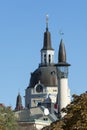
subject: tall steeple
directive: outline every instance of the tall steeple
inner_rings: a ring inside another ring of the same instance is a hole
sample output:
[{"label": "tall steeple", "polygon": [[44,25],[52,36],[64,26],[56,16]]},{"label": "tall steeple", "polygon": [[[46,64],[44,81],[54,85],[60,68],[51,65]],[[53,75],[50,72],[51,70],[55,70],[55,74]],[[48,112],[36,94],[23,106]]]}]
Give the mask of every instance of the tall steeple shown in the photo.
[{"label": "tall steeple", "polygon": [[16,102],[16,106],[15,110],[18,111],[23,109],[21,96],[19,92],[17,98]]},{"label": "tall steeple", "polygon": [[43,48],[41,50],[41,65],[50,65],[54,63],[54,49],[52,48],[51,41],[51,35],[48,29],[48,14],[46,17],[46,32],[45,30],[44,35]]},{"label": "tall steeple", "polygon": [[48,14],[46,17],[46,32],[44,32],[44,39],[43,46],[42,50],[53,50],[51,44],[51,35],[48,28]]}]

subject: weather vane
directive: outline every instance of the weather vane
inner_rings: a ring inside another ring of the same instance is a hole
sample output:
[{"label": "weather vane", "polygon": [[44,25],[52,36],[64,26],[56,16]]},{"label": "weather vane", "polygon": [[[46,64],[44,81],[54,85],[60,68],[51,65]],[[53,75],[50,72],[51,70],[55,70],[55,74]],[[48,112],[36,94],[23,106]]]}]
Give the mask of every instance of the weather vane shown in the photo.
[{"label": "weather vane", "polygon": [[64,31],[63,33],[61,29],[59,32],[60,37],[61,36],[65,35],[64,34]]}]

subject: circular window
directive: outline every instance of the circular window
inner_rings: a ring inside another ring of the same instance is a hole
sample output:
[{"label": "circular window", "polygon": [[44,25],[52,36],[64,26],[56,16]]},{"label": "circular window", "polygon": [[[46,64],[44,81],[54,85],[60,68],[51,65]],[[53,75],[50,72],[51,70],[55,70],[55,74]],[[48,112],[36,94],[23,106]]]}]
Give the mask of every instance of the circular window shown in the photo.
[{"label": "circular window", "polygon": [[40,83],[38,86],[37,84],[36,90],[38,93],[41,92],[43,92],[43,87]]}]

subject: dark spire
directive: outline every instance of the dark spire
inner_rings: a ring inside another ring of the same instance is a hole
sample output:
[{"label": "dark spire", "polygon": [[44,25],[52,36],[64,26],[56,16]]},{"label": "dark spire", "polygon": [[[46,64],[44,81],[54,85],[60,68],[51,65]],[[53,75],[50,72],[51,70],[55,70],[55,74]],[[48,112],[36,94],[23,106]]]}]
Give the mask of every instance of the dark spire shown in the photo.
[{"label": "dark spire", "polygon": [[59,49],[58,58],[58,62],[61,62],[66,63],[66,52],[64,44],[62,39],[61,38]]},{"label": "dark spire", "polygon": [[63,41],[63,39],[61,39],[59,48],[58,57],[58,66],[69,66],[71,65],[67,63],[66,60],[66,52],[65,47]]},{"label": "dark spire", "polygon": [[48,15],[46,15],[46,32],[44,34],[44,41],[42,50],[53,50],[51,44],[51,35],[49,31],[48,30]]},{"label": "dark spire", "polygon": [[19,92],[17,97],[16,104],[16,108],[15,109],[16,111],[21,110],[23,109],[21,96]]}]

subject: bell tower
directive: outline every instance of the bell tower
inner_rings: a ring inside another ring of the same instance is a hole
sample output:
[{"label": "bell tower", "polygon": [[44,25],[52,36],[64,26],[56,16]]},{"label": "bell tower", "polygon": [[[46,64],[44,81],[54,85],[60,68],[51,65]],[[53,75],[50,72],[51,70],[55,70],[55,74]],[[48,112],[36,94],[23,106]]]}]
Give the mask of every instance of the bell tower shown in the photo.
[{"label": "bell tower", "polygon": [[54,50],[51,45],[51,35],[49,31],[48,30],[48,14],[46,17],[46,32],[44,33],[44,37],[43,48],[41,50],[41,66],[45,66],[54,64]]}]

